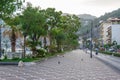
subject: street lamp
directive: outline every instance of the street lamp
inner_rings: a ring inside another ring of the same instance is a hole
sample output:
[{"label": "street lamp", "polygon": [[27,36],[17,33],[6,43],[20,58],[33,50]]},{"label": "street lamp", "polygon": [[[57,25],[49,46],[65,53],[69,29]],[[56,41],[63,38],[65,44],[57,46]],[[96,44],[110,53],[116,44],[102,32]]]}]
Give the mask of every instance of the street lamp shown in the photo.
[{"label": "street lamp", "polygon": [[93,37],[92,33],[93,21],[92,19],[91,22],[91,40],[90,51],[90,58],[92,58],[92,46],[93,48],[92,41],[92,37]]},{"label": "street lamp", "polygon": [[1,53],[2,52],[1,45],[1,32],[2,22],[3,22],[1,18],[0,20],[0,59],[2,54]]}]

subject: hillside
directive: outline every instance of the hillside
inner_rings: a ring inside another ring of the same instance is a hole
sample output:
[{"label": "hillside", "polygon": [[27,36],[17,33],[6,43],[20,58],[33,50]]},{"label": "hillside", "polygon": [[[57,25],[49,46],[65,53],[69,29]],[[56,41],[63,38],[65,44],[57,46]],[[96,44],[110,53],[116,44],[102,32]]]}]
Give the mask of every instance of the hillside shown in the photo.
[{"label": "hillside", "polygon": [[89,14],[81,14],[77,16],[80,18],[81,23],[81,27],[79,31],[79,34],[83,34],[90,30],[91,25],[90,27],[90,21],[96,19],[96,17]]},{"label": "hillside", "polygon": [[77,16],[80,18],[86,20],[94,20],[96,17],[89,14],[81,14]]},{"label": "hillside", "polygon": [[96,19],[97,23],[102,20],[104,21],[109,18],[112,17],[113,17],[117,18],[115,17],[120,18],[120,8],[118,9],[113,11],[109,13],[105,13],[104,15],[99,17],[99,18]]}]

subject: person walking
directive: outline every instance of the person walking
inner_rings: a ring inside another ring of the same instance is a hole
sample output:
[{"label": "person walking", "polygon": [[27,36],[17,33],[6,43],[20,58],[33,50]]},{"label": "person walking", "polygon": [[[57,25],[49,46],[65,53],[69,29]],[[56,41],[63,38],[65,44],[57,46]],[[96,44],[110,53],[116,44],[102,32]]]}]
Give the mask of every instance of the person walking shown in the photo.
[{"label": "person walking", "polygon": [[96,55],[98,55],[98,48],[96,48],[95,51],[96,51]]}]

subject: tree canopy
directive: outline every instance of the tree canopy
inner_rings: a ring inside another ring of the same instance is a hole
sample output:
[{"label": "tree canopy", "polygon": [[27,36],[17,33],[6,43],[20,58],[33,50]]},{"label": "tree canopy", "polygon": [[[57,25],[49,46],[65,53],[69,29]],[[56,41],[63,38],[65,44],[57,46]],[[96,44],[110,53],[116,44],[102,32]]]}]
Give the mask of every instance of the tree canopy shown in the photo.
[{"label": "tree canopy", "polygon": [[2,18],[2,19],[6,17],[8,17],[12,14],[14,14],[12,13],[19,9],[21,8],[22,4],[24,1],[25,0],[0,0],[0,18]]},{"label": "tree canopy", "polygon": [[[20,15],[14,16],[17,20],[13,22],[15,23],[13,24],[19,25],[21,32],[24,36],[24,41],[26,46],[30,48],[32,51],[34,56],[35,56],[39,53],[39,49],[42,48],[46,49],[49,52],[55,52],[62,51],[68,49],[73,49],[77,47],[78,45],[78,40],[77,42],[78,35],[75,33],[79,30],[80,26],[80,22],[79,18],[75,15],[71,15],[69,14],[65,15],[60,11],[56,11],[55,8],[52,8],[42,9],[39,7],[33,7],[31,3],[28,3],[26,8],[24,9]],[[51,43],[48,45],[46,45],[46,41],[47,42]],[[40,39],[43,38],[42,40]],[[44,47],[43,45],[44,43]]]}]

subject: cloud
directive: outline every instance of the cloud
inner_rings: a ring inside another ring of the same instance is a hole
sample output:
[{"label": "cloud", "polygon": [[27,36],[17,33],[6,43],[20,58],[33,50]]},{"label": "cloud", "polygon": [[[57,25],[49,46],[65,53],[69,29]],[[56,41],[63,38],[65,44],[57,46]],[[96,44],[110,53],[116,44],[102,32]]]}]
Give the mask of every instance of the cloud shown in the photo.
[{"label": "cloud", "polygon": [[103,15],[104,13],[109,12],[110,12],[119,8],[120,8],[120,0],[26,0],[26,2],[30,2],[34,5],[32,6],[39,6],[43,9],[45,9],[49,7],[56,8],[57,11],[61,11],[65,13],[76,14],[82,14],[86,13],[87,14],[91,14],[97,16]]},{"label": "cloud", "polygon": [[120,0],[84,0],[84,3],[83,4],[87,3],[86,4],[88,5],[97,6],[104,7],[108,7],[106,6],[110,7],[114,7],[117,6],[118,7],[119,6],[120,8]]}]

